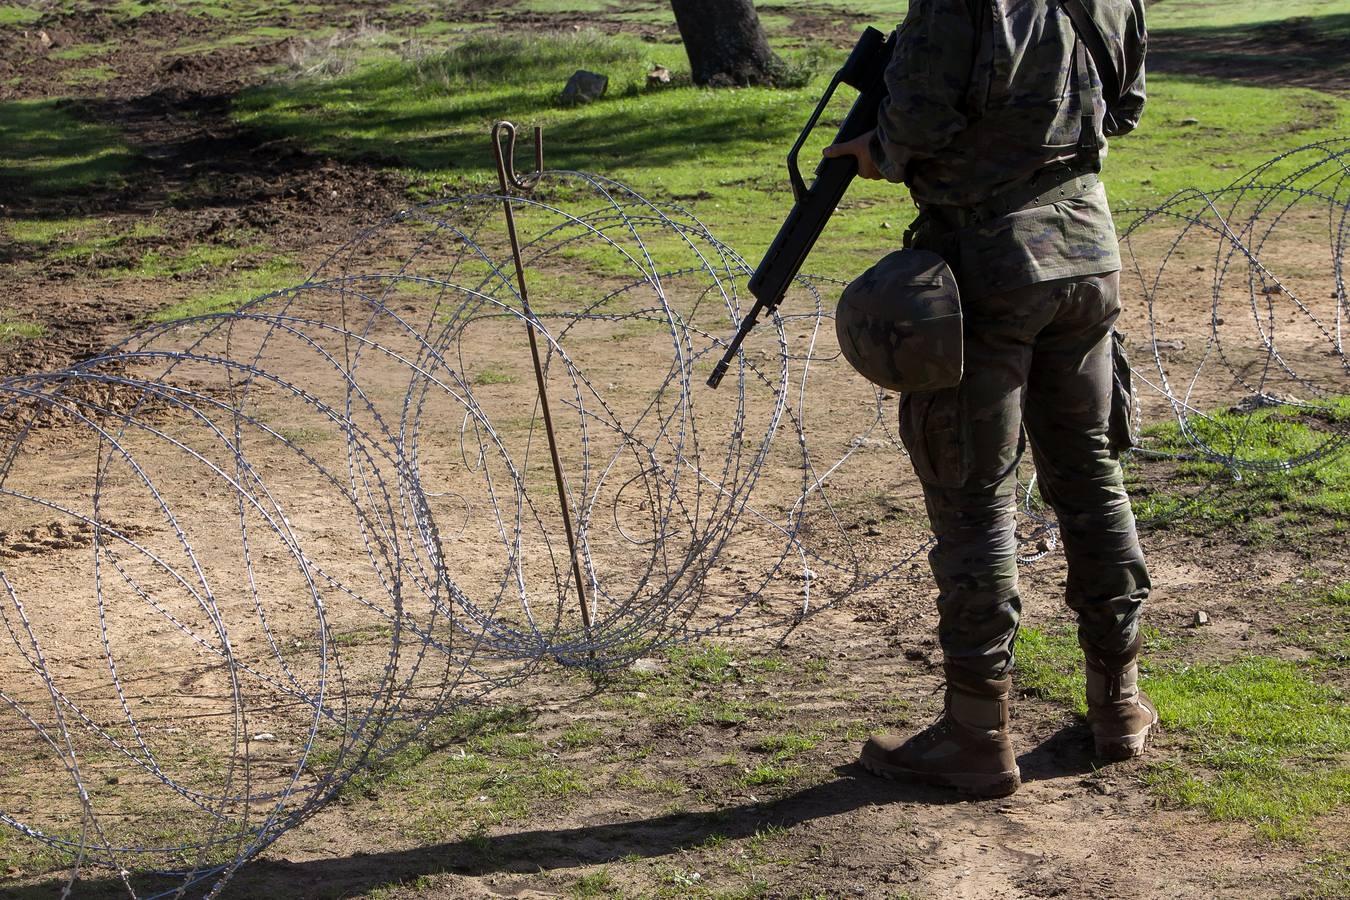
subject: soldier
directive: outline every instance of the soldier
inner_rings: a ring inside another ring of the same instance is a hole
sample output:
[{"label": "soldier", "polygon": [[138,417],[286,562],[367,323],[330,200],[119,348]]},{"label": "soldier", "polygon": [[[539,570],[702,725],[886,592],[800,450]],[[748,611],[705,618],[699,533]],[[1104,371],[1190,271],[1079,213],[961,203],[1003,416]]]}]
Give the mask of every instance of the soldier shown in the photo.
[{"label": "soldier", "polygon": [[1027,441],[1032,451],[1042,494],[1057,513],[1068,566],[1066,601],[1075,612],[1086,663],[1089,717],[1098,756],[1114,761],[1141,755],[1157,722],[1157,713],[1138,686],[1139,616],[1151,586],[1108,424],[1113,387],[1113,324],[1120,313],[1118,243],[1098,171],[1106,137],[1127,133],[1137,124],[1144,102],[1145,27],[1139,0],[1053,0],[912,0],[885,78],[888,89],[875,132],[826,149],[825,156],[854,155],[862,177],[906,183],[920,211],[905,245],[939,252],[956,274],[964,320],[964,373],[956,386],[902,395],[899,429],[922,487],[936,543],[928,558],[938,587],[939,629],[947,686],[943,718],[907,740],[875,735],[862,748],[861,763],[874,774],[926,781],[981,796],[1005,796],[1020,787],[1020,774],[1008,732],[1013,647],[1021,609],[1015,553],[1015,471]]}]

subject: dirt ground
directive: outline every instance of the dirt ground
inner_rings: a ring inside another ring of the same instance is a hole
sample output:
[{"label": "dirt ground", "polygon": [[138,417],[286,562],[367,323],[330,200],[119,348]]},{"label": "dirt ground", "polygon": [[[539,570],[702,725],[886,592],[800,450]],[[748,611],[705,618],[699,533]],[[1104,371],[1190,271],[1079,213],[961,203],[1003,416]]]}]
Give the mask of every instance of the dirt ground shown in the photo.
[{"label": "dirt ground", "polygon": [[[1336,814],[1317,820],[1301,842],[1271,842],[1246,824],[1213,822],[1149,788],[1145,762],[1097,768],[1085,724],[1062,706],[1028,693],[1017,695],[1013,723],[1025,787],[1007,800],[963,803],[940,792],[871,779],[854,764],[861,727],[917,728],[940,712],[940,663],[931,586],[920,554],[879,587],[847,597],[794,630],[777,653],[788,664],[700,688],[699,701],[735,700],[764,711],[733,722],[684,724],[638,714],[552,669],[492,700],[520,704],[553,759],[587,775],[584,795],[533,802],[526,814],[471,831],[467,815],[429,831],[412,832],[394,809],[358,798],[330,804],[237,875],[226,897],[544,897],[578,895],[578,879],[606,870],[613,891],[642,896],[738,891],[762,881],[761,896],[984,898],[1272,898],[1319,896],[1314,862],[1350,845],[1350,826]],[[81,117],[117,125],[143,157],[121,190],[72,198],[0,197],[6,218],[93,216],[129,226],[153,215],[163,224],[165,249],[192,247],[240,225],[267,231],[276,249],[311,269],[356,233],[408,204],[407,181],[375,160],[332,160],[239,126],[228,118],[230,97],[288,54],[293,40],[179,56],[172,47],[212,36],[212,21],[182,13],[145,15],[131,28],[105,15],[82,13],[41,24],[60,41],[115,41],[117,76],[92,97],[71,101]],[[1332,582],[1348,578],[1344,535],[1301,546],[1243,546],[1229,537],[1158,530],[1144,536],[1157,591],[1147,613],[1164,657],[1226,662],[1256,654],[1299,660],[1308,652],[1285,640],[1291,627],[1319,629],[1296,598],[1310,566]],[[0,376],[21,376],[90,358],[128,334],[146,311],[187,297],[206,276],[135,282],[100,280],[85,265],[28,257],[17,243],[0,243],[0,296],[48,328],[40,339],[0,346]],[[0,560],[33,597],[84,597],[90,529],[72,517],[22,506],[0,522]],[[885,439],[855,456],[843,484],[886,487],[843,514],[843,528],[872,569],[927,540],[913,479],[894,477],[903,461]],[[350,549],[361,529],[294,455],[269,462],[269,475],[306,514],[295,523],[330,570],[378,594]],[[174,637],[169,653],[138,647],[124,676],[149,672],[148,705],[196,699],[204,716],[219,709],[221,682],[192,674],[195,650],[151,617],[120,622],[124,642]],[[55,495],[68,488],[88,501],[89,434],[68,422],[46,421],[27,445],[35,453],[5,487]],[[32,35],[0,44],[0,99],[63,95],[69,62],[51,58]],[[229,506],[195,480],[181,480],[167,498],[207,556],[225,560],[239,542]],[[793,731],[819,731],[821,738],[795,760],[803,771],[787,782],[751,786],[728,758],[752,759],[766,738]],[[1062,553],[1023,567],[1027,624],[1048,629],[1067,625]],[[837,397],[812,425],[827,455],[842,453],[867,424],[867,396]],[[62,648],[71,662],[99,658],[96,617],[85,602],[33,609],[36,625],[87,634]],[[174,543],[175,534],[143,497],[128,489],[101,514],[134,541]],[[14,763],[0,780],[1,811],[43,815],[42,784],[68,800],[69,784]],[[1183,372],[1199,354],[1212,316],[1207,298],[1177,306],[1167,338],[1180,342],[1170,361]],[[0,873],[0,897],[53,896],[62,883],[56,866],[49,873]],[[379,635],[367,635],[348,651],[352,694],[379,670]],[[483,392],[501,411],[532,402],[528,378],[514,378]],[[418,23],[418,15],[388,16],[378,4],[345,3],[341,14],[394,28]],[[277,614],[276,631],[297,639],[313,626],[314,611],[298,601]],[[286,419],[297,441],[321,455],[342,445],[313,435],[324,423]],[[266,565],[278,595],[297,586],[279,545]],[[602,330],[578,338],[579,348],[650,339]],[[578,721],[596,727],[599,741],[575,750],[562,737]],[[74,694],[107,685],[106,673],[79,671],[66,688]],[[766,487],[775,508],[790,501],[799,470]],[[162,740],[172,743],[192,710],[165,709]],[[1163,733],[1151,764],[1181,758],[1181,741]],[[92,896],[117,895],[118,879],[95,874],[82,888]],[[471,568],[480,545],[458,537],[446,550]],[[675,785],[655,792],[622,779],[639,761],[646,779]],[[1195,397],[1199,404],[1232,396],[1233,385],[1213,383]],[[357,609],[333,612],[335,623],[356,630],[369,624]],[[492,14],[494,3],[465,3],[458,14],[466,22]],[[425,450],[450,456],[453,435],[432,434]],[[556,28],[556,19],[521,14],[510,25]],[[142,451],[163,472],[177,464],[162,448]],[[802,27],[839,18],[820,10],[797,13]],[[398,375],[386,372],[371,383],[395,396]],[[279,421],[288,413],[270,394],[259,402]],[[1135,306],[1130,330],[1147,333],[1145,311]],[[186,744],[170,755],[189,770],[194,758]],[[0,736],[17,761],[21,731]],[[1185,286],[1169,286],[1159,302],[1188,297]],[[747,638],[728,643],[761,653],[765,643]],[[1176,47],[1177,69],[1189,72],[1185,47]],[[183,422],[168,411],[158,420],[170,430]],[[287,726],[282,714],[251,731]],[[1206,611],[1212,626],[1194,627],[1196,611]],[[289,747],[273,751],[283,773]],[[497,362],[471,361],[483,373]]]}]

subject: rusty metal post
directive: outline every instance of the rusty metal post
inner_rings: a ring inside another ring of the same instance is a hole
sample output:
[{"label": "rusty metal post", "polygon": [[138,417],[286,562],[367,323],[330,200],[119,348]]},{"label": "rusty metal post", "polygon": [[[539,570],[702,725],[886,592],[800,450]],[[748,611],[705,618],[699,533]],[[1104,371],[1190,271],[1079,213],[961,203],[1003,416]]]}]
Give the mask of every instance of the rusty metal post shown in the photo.
[{"label": "rusty metal post", "polygon": [[[503,201],[505,219],[516,271],[517,284],[525,318],[541,410],[545,428],[580,607],[583,626],[589,641],[592,627],[591,612],[587,598],[570,506],[561,464],[536,334],[537,319],[529,302],[527,286],[510,194],[513,189],[520,193],[529,193],[534,187],[543,170],[542,128],[536,126],[534,130],[535,170],[532,181],[521,180],[515,172],[514,160],[517,131],[512,123],[504,121],[495,124],[492,131],[492,143]],[[507,143],[505,151],[501,143],[504,135]]]}]

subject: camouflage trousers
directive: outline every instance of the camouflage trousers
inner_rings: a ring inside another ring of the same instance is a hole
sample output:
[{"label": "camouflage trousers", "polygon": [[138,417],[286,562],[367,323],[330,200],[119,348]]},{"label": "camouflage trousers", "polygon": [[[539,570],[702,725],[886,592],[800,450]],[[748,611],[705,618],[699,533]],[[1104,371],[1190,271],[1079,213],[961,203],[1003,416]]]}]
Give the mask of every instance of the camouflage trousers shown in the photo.
[{"label": "camouflage trousers", "polygon": [[1107,438],[1112,380],[1111,328],[1119,314],[1118,273],[1044,282],[1002,294],[963,299],[965,323],[965,374],[959,386],[939,391],[905,394],[900,405],[900,433],[922,486],[936,542],[928,557],[939,591],[940,639],[946,661],[981,677],[1000,677],[1010,670],[1021,609],[1015,539],[1016,471],[1027,441],[1032,449],[1041,494],[1057,513],[1068,570],[1066,601],[1077,615],[1081,642],[1106,654],[1121,652],[1133,641],[1150,584],[1119,464]]}]

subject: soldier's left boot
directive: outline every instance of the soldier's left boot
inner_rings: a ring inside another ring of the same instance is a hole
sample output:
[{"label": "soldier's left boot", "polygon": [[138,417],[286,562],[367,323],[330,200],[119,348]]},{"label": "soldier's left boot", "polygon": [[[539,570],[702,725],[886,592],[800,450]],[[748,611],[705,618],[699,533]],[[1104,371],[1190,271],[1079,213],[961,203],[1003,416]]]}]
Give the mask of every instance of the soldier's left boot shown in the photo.
[{"label": "soldier's left boot", "polygon": [[1084,650],[1086,668],[1088,719],[1093,731],[1095,748],[1098,758],[1109,761],[1121,761],[1140,756],[1145,752],[1158,726],[1159,716],[1151,701],[1138,685],[1139,669],[1137,660],[1142,640],[1140,635],[1119,654],[1104,654],[1080,642]]},{"label": "soldier's left boot", "polygon": [[918,781],[939,786],[954,788],[963,793],[983,798],[1008,796],[1020,787],[1020,775],[1008,731],[1010,678],[981,679],[948,666],[944,714],[938,721],[907,740],[887,735],[873,736],[865,743],[860,756],[860,765],[874,774],[893,779]]}]

